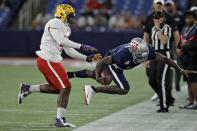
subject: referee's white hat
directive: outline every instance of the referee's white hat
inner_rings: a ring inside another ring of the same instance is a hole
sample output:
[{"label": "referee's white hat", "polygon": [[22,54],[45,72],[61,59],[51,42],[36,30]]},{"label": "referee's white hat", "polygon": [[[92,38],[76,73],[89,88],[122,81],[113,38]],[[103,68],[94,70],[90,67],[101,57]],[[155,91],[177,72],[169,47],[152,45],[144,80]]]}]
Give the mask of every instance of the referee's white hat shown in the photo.
[{"label": "referee's white hat", "polygon": [[164,0],[154,0],[154,3],[162,3],[160,4],[164,5]]},{"label": "referee's white hat", "polygon": [[192,6],[190,9],[190,11],[197,11],[197,6]]}]

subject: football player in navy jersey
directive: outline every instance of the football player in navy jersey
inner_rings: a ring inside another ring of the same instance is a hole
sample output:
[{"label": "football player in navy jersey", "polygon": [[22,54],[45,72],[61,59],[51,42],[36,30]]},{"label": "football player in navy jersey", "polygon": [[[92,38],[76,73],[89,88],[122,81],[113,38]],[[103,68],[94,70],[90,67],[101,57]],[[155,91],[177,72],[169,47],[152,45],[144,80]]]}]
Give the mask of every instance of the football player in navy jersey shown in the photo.
[{"label": "football player in navy jersey", "polygon": [[[161,61],[173,67],[185,75],[187,75],[191,73],[197,73],[194,71],[184,70],[182,69],[175,63],[170,59],[166,57],[159,53],[155,52],[155,50],[153,46],[149,44],[146,44],[144,40],[140,38],[134,38],[130,43],[121,45],[115,48],[108,51],[103,59],[97,63],[96,68],[97,69],[93,71],[87,70],[85,70],[73,72],[68,72],[68,77],[71,78],[75,77],[86,78],[91,78],[96,79],[97,82],[102,84],[105,85],[105,86],[97,87],[89,85],[85,85],[84,87],[85,95],[85,101],[88,106],[89,102],[90,104],[91,96],[99,92],[111,94],[121,94],[119,95],[127,94],[130,88],[129,82],[126,79],[123,73],[123,70],[127,70],[131,69],[144,62],[148,60],[155,59],[159,61]],[[106,69],[110,71],[112,75],[112,80],[117,84],[112,86],[107,86],[106,87],[105,78],[100,76],[103,69]],[[166,109],[162,109],[165,107],[159,107],[161,108],[157,111],[160,112],[168,112],[168,108]]]}]

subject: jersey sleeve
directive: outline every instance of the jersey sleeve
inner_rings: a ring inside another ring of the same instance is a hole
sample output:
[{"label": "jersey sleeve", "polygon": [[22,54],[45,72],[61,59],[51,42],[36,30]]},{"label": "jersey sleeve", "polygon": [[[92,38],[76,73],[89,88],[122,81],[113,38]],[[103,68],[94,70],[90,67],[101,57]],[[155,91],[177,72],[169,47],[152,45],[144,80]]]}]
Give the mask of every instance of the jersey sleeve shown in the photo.
[{"label": "jersey sleeve", "polygon": [[53,20],[50,24],[49,29],[48,29],[51,34],[58,44],[65,46],[69,48],[74,48],[79,49],[81,46],[81,44],[74,42],[70,40],[66,37],[65,38],[66,30],[62,22],[57,20]]},{"label": "jersey sleeve", "polygon": [[150,16],[148,16],[145,22],[145,24],[143,28],[143,31],[147,33],[150,33],[151,32],[150,25],[149,25],[151,18],[150,20]]},{"label": "jersey sleeve", "polygon": [[171,30],[170,26],[165,26],[164,31],[164,35],[166,35],[170,37],[171,37]]},{"label": "jersey sleeve", "polygon": [[176,23],[170,15],[167,19],[168,21],[168,23],[172,29],[172,32],[174,32],[178,30],[177,24]]},{"label": "jersey sleeve", "polygon": [[149,44],[148,45],[149,52],[148,59],[148,60],[155,59],[156,55],[156,52],[153,46]]},{"label": "jersey sleeve", "polygon": [[85,60],[87,59],[87,56],[80,53],[74,49],[72,48],[68,48],[64,47],[64,50],[68,56],[69,56],[76,59]]},{"label": "jersey sleeve", "polygon": [[126,48],[120,48],[116,53],[112,55],[112,62],[115,64],[119,65],[123,65],[125,61],[125,58],[128,58],[125,56],[130,55],[128,49]]}]

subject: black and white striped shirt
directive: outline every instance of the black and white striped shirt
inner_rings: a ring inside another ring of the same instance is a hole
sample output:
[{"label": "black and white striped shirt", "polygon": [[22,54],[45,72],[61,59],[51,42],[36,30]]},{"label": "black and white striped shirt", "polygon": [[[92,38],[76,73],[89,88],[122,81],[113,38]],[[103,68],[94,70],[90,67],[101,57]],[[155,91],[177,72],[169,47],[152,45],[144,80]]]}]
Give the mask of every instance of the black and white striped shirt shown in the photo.
[{"label": "black and white striped shirt", "polygon": [[164,24],[161,29],[161,31],[164,35],[168,35],[169,37],[169,39],[167,43],[161,43],[159,36],[158,31],[157,32],[155,25],[152,29],[151,36],[152,45],[156,48],[154,49],[159,52],[160,51],[164,51],[164,50],[166,51],[171,50],[172,46],[171,43],[172,31],[171,27],[167,24]]}]

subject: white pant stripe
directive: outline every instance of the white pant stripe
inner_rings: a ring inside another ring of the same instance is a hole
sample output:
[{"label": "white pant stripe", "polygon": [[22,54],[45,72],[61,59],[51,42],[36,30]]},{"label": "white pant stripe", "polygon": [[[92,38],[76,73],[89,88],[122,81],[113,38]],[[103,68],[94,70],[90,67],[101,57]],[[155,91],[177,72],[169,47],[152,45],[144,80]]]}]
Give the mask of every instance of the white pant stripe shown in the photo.
[{"label": "white pant stripe", "polygon": [[[166,89],[165,84],[165,80],[166,74],[168,67],[168,66],[166,63],[162,74],[162,90],[163,100],[163,104],[165,108],[167,107],[166,102],[166,92],[165,87]],[[170,58],[170,53],[168,52],[166,52],[167,56],[167,58]]]},{"label": "white pant stripe", "polygon": [[112,68],[110,64],[109,66],[110,70],[117,81],[121,88],[122,89],[124,89],[124,87],[118,77],[115,72]]},{"label": "white pant stripe", "polygon": [[55,70],[54,70],[49,61],[47,61],[47,63],[49,67],[55,75],[63,88],[66,88],[63,82],[60,77]]}]

